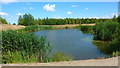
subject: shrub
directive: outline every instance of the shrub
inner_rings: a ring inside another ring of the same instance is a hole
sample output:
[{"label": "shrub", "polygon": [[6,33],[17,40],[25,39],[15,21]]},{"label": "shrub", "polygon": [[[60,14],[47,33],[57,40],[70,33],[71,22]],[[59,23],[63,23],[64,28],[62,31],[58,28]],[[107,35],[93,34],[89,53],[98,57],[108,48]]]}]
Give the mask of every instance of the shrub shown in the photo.
[{"label": "shrub", "polygon": [[114,33],[116,33],[116,28],[118,25],[118,23],[114,22],[102,22],[98,23],[94,26],[93,31],[94,36],[94,40],[98,40],[107,41],[112,41],[114,38]]},{"label": "shrub", "polygon": [[[114,29],[115,33],[112,33],[112,36],[110,36],[114,38],[110,40],[112,41],[105,41],[107,42],[103,41],[105,42],[99,44],[99,46],[97,45],[98,48],[103,52],[111,57],[113,57],[119,55],[120,55],[120,44],[119,39],[120,41],[120,35],[119,37],[120,33],[120,25],[119,23],[116,27],[115,31]],[[111,28],[112,28],[112,27],[111,26]],[[109,29],[109,31],[110,31],[110,30]]]},{"label": "shrub", "polygon": [[47,45],[46,40],[44,37],[38,38],[32,34],[18,33],[14,31],[3,31],[2,34],[2,44],[3,58],[2,56],[3,63],[7,63],[22,62],[20,61],[24,62],[28,62],[32,60],[34,57],[37,63],[38,62],[44,62],[44,61],[47,56],[47,55],[50,51],[50,47],[49,42]]},{"label": "shrub", "polygon": [[114,35],[114,39],[108,44],[110,45],[105,48],[109,51],[110,54],[116,54],[113,56],[118,55],[120,55],[120,35],[119,37],[120,33],[120,23],[116,29],[116,33]]},{"label": "shrub", "polygon": [[80,27],[81,31],[89,33],[92,33],[93,28],[92,30],[93,26],[80,26],[81,28]]},{"label": "shrub", "polygon": [[85,26],[79,25],[81,26],[74,27],[81,30],[82,31],[84,32],[82,33],[92,33],[93,31],[93,26]]}]

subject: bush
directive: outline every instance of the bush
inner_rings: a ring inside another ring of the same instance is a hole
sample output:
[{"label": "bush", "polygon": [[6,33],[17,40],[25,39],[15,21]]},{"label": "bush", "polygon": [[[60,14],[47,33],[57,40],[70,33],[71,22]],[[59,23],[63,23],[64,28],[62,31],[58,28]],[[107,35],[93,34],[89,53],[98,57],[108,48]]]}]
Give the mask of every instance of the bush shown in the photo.
[{"label": "bush", "polygon": [[23,62],[29,62],[34,59],[34,61],[39,62],[44,62],[44,61],[47,56],[47,55],[50,51],[50,47],[49,42],[47,45],[46,43],[46,39],[43,37],[40,38],[40,39],[35,36],[32,34],[27,34],[23,33],[25,34],[14,32],[16,31],[3,31],[2,34],[2,49],[3,55],[2,59],[3,58],[2,60],[4,60],[1,62],[6,63],[11,63],[18,62],[18,63],[22,61]]},{"label": "bush", "polygon": [[94,26],[80,26],[81,28],[80,27],[81,31],[89,33],[92,33],[93,27]]},{"label": "bush", "polygon": [[116,29],[116,33],[114,34],[114,38],[109,44],[106,48],[109,52],[111,54],[116,54],[112,56],[119,55],[120,55],[120,35],[119,37],[120,33],[120,23]]},{"label": "bush", "polygon": [[[120,24],[119,24],[116,26],[116,29],[114,30],[115,33],[112,33],[112,36],[109,36],[112,37],[112,39],[110,39],[111,41],[107,41],[105,42],[104,40],[103,43],[101,43],[98,45],[97,46],[103,52],[111,57],[114,57],[114,56],[120,55],[120,42],[119,42],[120,41],[120,36],[119,35],[120,35]],[[108,30],[111,31],[111,30]],[[112,27],[111,27],[112,28]],[[114,28],[115,28],[115,27]],[[109,39],[108,40],[109,40]]]},{"label": "bush", "polygon": [[98,40],[107,41],[112,41],[114,38],[114,33],[116,33],[116,28],[118,25],[118,23],[114,22],[102,22],[98,23],[94,26],[93,31],[94,36],[94,40]]},{"label": "bush", "polygon": [[82,33],[92,33],[93,31],[93,26],[85,26],[79,25],[81,26],[74,27],[81,30],[82,31],[84,32]]}]

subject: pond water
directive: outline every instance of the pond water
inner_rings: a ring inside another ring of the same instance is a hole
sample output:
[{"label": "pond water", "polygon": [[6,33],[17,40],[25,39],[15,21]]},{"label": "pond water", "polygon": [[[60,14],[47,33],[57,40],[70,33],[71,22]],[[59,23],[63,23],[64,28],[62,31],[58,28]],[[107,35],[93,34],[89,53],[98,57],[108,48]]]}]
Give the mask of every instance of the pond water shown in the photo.
[{"label": "pond water", "polygon": [[69,55],[73,57],[74,60],[90,59],[94,59],[98,57],[106,57],[106,55],[99,50],[95,45],[95,44],[92,43],[93,39],[93,35],[91,34],[86,34],[81,31],[78,29],[60,29],[58,30],[43,30],[35,32],[34,33],[35,35],[39,37],[44,36],[46,36],[46,39],[50,42],[52,49],[52,54],[56,53],[57,52],[61,52]]}]

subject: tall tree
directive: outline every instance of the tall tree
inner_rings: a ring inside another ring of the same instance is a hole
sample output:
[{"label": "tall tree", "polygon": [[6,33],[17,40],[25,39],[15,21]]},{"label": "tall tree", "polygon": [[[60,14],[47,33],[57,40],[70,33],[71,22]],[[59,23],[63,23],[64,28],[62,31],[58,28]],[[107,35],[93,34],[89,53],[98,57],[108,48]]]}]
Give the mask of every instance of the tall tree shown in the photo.
[{"label": "tall tree", "polygon": [[114,14],[113,21],[117,22],[117,18]]},{"label": "tall tree", "polygon": [[23,19],[21,15],[20,15],[18,19],[18,25],[25,25],[23,23]]},{"label": "tall tree", "polygon": [[8,23],[5,18],[4,20],[1,16],[0,19],[0,23],[4,24],[8,24]]},{"label": "tall tree", "polygon": [[30,25],[34,25],[34,17],[30,14],[26,14],[28,13],[24,14],[23,16],[19,16],[18,23],[18,24],[27,26]]}]

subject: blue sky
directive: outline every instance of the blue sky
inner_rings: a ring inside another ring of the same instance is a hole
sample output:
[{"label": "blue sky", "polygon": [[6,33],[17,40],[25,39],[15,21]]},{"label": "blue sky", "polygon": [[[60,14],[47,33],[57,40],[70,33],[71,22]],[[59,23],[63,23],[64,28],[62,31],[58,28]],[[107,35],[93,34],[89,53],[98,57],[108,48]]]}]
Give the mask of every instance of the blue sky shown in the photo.
[{"label": "blue sky", "polygon": [[2,15],[2,17],[6,19],[6,20],[12,24],[13,23],[17,23],[17,22],[19,15],[24,15],[22,14],[28,13],[32,14],[35,18],[43,18],[47,17],[52,18],[70,18],[68,17],[73,18],[93,18],[91,17],[96,18],[110,18],[114,16],[115,15],[117,15],[118,11],[118,3],[116,2],[16,2],[12,3],[3,3],[2,6],[2,11],[0,11],[0,15]]}]

